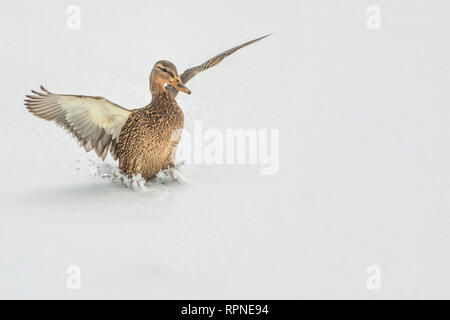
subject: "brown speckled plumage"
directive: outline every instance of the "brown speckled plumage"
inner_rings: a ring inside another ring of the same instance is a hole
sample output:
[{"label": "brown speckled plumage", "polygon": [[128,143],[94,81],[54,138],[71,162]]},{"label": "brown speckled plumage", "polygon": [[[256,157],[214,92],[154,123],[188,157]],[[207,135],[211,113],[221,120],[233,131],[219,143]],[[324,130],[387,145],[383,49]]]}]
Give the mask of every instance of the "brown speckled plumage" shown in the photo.
[{"label": "brown speckled plumage", "polygon": [[119,158],[119,166],[122,171],[130,176],[140,173],[146,179],[151,179],[159,170],[174,166],[174,159],[176,148],[180,138],[181,131],[184,125],[184,115],[172,95],[165,90],[154,96],[150,105],[132,112],[122,129],[120,134],[118,150]]},{"label": "brown speckled plumage", "polygon": [[87,152],[93,149],[102,160],[106,158],[108,151],[115,159],[119,159],[119,168],[129,177],[140,174],[147,180],[152,178],[162,169],[175,166],[175,153],[184,124],[184,116],[175,99],[179,91],[191,94],[184,84],[199,73],[218,64],[226,57],[240,49],[267,37],[266,35],[223,52],[217,55],[198,66],[188,69],[179,76],[176,67],[171,62],[162,60],[155,64],[150,75],[150,90],[152,94],[152,101],[146,106],[140,109],[128,110],[102,97],[97,97],[77,95],[54,94],[41,86],[41,91],[31,91],[36,95],[27,95],[25,103],[29,111],[38,117],[48,120],[53,120],[58,124],[74,135]]}]

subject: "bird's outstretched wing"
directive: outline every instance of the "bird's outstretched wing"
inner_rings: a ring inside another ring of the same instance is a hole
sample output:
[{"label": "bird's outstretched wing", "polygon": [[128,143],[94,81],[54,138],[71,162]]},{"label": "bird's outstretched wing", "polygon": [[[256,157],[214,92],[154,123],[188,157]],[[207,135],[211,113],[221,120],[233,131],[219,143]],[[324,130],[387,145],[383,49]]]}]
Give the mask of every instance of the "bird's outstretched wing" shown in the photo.
[{"label": "bird's outstretched wing", "polygon": [[93,149],[100,158],[104,160],[109,150],[114,159],[117,159],[117,151],[119,136],[122,127],[130,115],[130,111],[102,97],[98,97],[74,95],[53,94],[41,86],[42,92],[31,90],[36,95],[28,95],[25,104],[28,110],[36,116],[50,121],[53,120],[58,124],[74,135],[87,152]]},{"label": "bird's outstretched wing", "polygon": [[[201,72],[206,70],[216,65],[222,61],[226,57],[232,54],[238,50],[247,46],[263,39],[269,36],[270,34],[263,36],[258,38],[247,42],[225,51],[219,54],[199,65],[188,69],[183,72],[180,77],[183,84],[185,84],[196,75]],[[168,85],[166,89],[167,89],[175,98],[179,91],[172,86]]]}]

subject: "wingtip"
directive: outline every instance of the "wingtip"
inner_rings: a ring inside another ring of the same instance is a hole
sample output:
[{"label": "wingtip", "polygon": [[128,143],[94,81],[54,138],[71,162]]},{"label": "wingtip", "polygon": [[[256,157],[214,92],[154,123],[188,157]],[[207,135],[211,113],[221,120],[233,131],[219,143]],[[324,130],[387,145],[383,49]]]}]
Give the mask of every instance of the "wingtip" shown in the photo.
[{"label": "wingtip", "polygon": [[46,96],[46,94],[42,92],[35,90],[31,90],[31,92],[37,95],[42,97],[45,96]]},{"label": "wingtip", "polygon": [[262,36],[258,38],[257,39],[257,40],[261,40],[270,36],[273,35],[273,32]]},{"label": "wingtip", "polygon": [[244,44],[244,45],[248,45],[259,41],[272,35],[274,33],[270,33],[259,37]]},{"label": "wingtip", "polygon": [[51,92],[50,92],[42,85],[40,85],[40,89],[45,92],[49,94],[51,94]]}]

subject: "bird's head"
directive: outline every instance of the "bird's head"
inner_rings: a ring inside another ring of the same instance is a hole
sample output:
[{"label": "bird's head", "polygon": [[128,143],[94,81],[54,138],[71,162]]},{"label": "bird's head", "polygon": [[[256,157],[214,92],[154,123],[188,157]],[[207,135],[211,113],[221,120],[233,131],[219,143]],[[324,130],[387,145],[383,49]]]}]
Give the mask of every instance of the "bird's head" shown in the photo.
[{"label": "bird's head", "polygon": [[152,92],[160,90],[164,88],[168,84],[169,84],[178,90],[185,93],[190,94],[191,92],[182,82],[179,76],[176,68],[174,64],[168,61],[162,60],[156,62],[154,66],[150,75],[150,89]]}]

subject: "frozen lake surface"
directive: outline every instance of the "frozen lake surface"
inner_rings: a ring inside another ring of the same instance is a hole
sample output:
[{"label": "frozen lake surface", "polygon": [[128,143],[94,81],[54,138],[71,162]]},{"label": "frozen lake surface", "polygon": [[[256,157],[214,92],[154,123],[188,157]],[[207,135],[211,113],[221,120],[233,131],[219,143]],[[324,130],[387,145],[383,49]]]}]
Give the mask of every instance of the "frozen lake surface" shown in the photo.
[{"label": "frozen lake surface", "polygon": [[[0,43],[2,100],[1,135],[3,181],[0,185],[0,298],[345,298],[450,298],[450,90],[450,46],[448,40],[450,3],[446,1],[380,1],[380,29],[367,28],[369,1],[216,1],[128,1],[117,5],[107,1],[76,1],[81,11],[81,29],[68,29],[67,2],[42,1],[35,5],[22,0],[7,4],[0,14]],[[165,174],[144,186],[138,179],[131,189],[113,177],[117,165],[109,156],[104,163],[92,153],[86,153],[71,136],[55,125],[32,116],[23,105],[24,95],[44,84],[51,92],[102,96],[127,108],[138,108],[149,103],[148,77],[153,64],[161,58],[174,62],[180,72],[240,43],[273,32],[272,36],[227,58],[223,63],[197,76],[189,84],[192,95],[179,95],[177,99],[185,115],[185,126],[188,131],[199,121],[205,129],[279,129],[279,171],[273,175],[261,175],[261,165],[217,165],[181,163],[175,171],[176,182]],[[68,266],[78,266],[81,273],[81,289],[68,290]],[[380,287],[374,290],[368,284],[368,266],[377,266]]]}]

